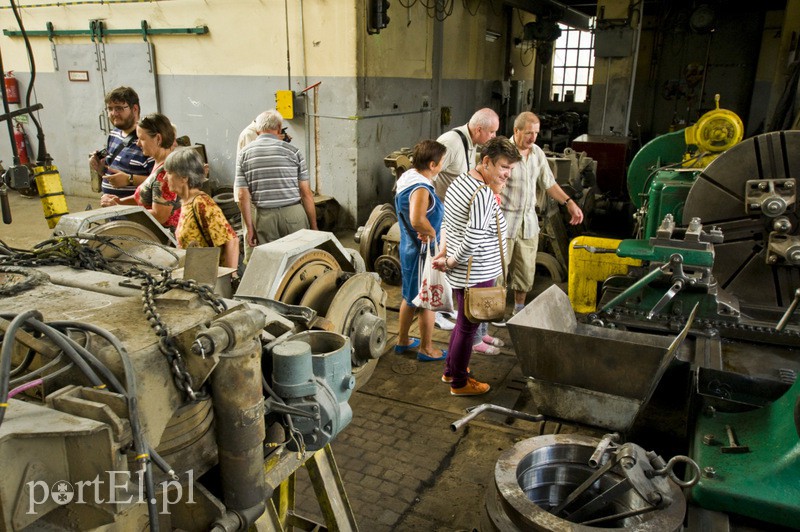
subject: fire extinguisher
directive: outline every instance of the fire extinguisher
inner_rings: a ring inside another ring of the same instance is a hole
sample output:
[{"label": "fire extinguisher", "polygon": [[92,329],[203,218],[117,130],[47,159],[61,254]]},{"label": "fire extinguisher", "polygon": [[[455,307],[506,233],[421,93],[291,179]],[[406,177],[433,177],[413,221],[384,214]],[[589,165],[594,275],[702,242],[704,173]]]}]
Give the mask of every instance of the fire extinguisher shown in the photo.
[{"label": "fire extinguisher", "polygon": [[8,103],[13,103],[17,104],[20,103],[20,98],[18,81],[13,75],[13,71],[9,71],[5,76],[4,81],[6,90],[7,98]]},{"label": "fire extinguisher", "polygon": [[17,150],[20,164],[27,165],[30,161],[28,153],[27,142],[26,136],[21,123],[17,123],[14,133],[14,140]]}]

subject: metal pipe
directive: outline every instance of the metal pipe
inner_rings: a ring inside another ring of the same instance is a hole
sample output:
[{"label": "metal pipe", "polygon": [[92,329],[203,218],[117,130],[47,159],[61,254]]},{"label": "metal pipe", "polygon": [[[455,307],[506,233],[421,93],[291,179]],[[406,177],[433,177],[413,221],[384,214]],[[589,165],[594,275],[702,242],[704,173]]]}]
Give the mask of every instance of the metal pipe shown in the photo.
[{"label": "metal pipe", "polygon": [[616,432],[614,433],[606,434],[601,440],[592,454],[588,462],[591,467],[596,468],[601,462],[602,458],[610,444],[618,442],[620,435]]},{"label": "metal pipe", "polygon": [[[262,312],[252,310],[242,310],[227,315],[213,322],[209,330],[219,328],[231,337],[211,377],[211,381],[223,498],[226,507],[241,518],[254,519],[263,512],[265,499],[268,495],[263,469],[263,442],[266,434],[263,413],[264,405],[261,384],[261,346],[257,336],[266,324],[266,319]],[[242,527],[247,528],[252,521]]]},{"label": "metal pipe", "polygon": [[285,8],[285,18],[286,40],[287,77],[287,90],[291,90],[291,73],[290,50],[289,28],[288,13],[288,0],[284,0]]},{"label": "metal pipe", "polygon": [[623,136],[628,136],[629,125],[632,105],[638,60],[640,41],[642,26],[643,2],[640,2],[638,8],[638,24],[635,41],[634,54],[631,76],[628,101],[626,112],[626,118],[623,132]]},{"label": "metal pipe", "polygon": [[655,269],[637,281],[610,301],[600,310],[604,313],[640,290],[649,283],[663,274],[665,269],[671,264],[669,262],[661,267]]},{"label": "metal pipe", "polygon": [[540,415],[534,415],[487,403],[485,403],[468,410],[469,414],[450,424],[450,428],[454,432],[458,431],[463,426],[484,412],[490,412],[502,414],[519,419],[535,422],[540,422],[545,420],[544,416]]},{"label": "metal pipe", "polygon": [[602,135],[604,134],[605,126],[607,103],[608,94],[609,88],[610,78],[611,62],[611,58],[609,57],[606,62],[606,67],[607,71],[605,88],[604,93],[603,113],[602,114],[600,133]]}]

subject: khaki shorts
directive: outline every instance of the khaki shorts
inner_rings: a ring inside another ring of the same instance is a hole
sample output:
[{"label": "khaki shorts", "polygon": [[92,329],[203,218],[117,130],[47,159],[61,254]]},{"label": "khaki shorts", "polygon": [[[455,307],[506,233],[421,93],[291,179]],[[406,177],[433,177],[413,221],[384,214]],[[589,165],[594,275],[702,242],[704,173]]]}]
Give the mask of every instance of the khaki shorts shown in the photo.
[{"label": "khaki shorts", "polygon": [[508,239],[507,243],[508,253],[507,261],[508,269],[508,289],[520,292],[529,292],[533,289],[536,265],[536,255],[538,247],[538,233],[535,238],[527,239],[522,238],[522,228],[521,226],[514,238]]},{"label": "khaki shorts", "polygon": [[[259,245],[273,241],[302,229],[310,228],[308,217],[301,203],[293,205],[271,209],[257,208],[251,204],[251,211],[253,219],[253,223],[258,239]],[[249,260],[253,248],[245,245],[245,261]],[[245,234],[245,243],[247,239]]]}]

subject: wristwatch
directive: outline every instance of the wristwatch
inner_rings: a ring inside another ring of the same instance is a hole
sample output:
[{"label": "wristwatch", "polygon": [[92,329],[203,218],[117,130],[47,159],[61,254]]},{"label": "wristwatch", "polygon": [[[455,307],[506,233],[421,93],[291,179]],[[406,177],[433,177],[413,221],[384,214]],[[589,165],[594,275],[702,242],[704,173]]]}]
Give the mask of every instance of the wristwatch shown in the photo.
[{"label": "wristwatch", "polygon": [[130,185],[134,185],[134,178],[133,174],[129,174],[128,183]]},{"label": "wristwatch", "polygon": [[562,206],[566,206],[571,200],[572,202],[572,198],[568,197],[564,202],[562,205]]}]

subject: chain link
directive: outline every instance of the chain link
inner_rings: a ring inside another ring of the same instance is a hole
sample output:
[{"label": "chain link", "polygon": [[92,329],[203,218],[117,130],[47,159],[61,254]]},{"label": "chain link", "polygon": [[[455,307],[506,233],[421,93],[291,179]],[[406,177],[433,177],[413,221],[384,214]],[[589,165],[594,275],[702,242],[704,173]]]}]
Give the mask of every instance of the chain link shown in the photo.
[{"label": "chain link", "polygon": [[194,382],[186,367],[185,362],[169,330],[168,326],[162,318],[155,304],[155,298],[159,295],[176,288],[195,293],[218,313],[222,312],[228,308],[222,299],[216,296],[211,289],[192,280],[180,280],[171,278],[170,272],[164,271],[160,280],[149,273],[137,267],[132,267],[125,275],[142,280],[142,297],[145,316],[155,333],[159,338],[159,349],[169,362],[175,386],[180,391],[185,394],[190,401],[199,401],[208,397],[207,392],[199,392],[194,389]]},{"label": "chain link", "polygon": [[[737,331],[751,333],[761,333],[778,338],[791,338],[800,337],[800,330],[790,329],[789,328],[779,331],[773,326],[764,326],[738,322],[705,318],[697,318],[695,322],[696,326],[708,330],[716,329],[722,337],[728,336],[724,331]],[[597,316],[606,318],[612,323],[621,318],[625,317],[647,324],[656,324],[660,323],[666,326],[673,324],[680,328],[685,325],[686,316],[679,316],[661,313],[654,315],[652,319],[646,319],[647,311],[620,306],[616,306]]]}]

